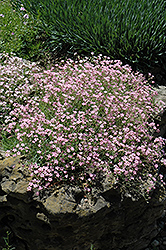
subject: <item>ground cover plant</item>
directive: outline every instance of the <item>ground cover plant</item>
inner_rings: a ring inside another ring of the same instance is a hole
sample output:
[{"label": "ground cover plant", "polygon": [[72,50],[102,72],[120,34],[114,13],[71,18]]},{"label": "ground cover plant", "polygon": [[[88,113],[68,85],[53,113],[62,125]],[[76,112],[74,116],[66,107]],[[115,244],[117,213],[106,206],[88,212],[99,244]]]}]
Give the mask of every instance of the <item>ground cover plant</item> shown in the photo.
[{"label": "ground cover plant", "polygon": [[18,56],[26,59],[37,60],[41,59],[42,51],[46,38],[46,34],[41,30],[40,25],[40,20],[34,19],[33,16],[28,13],[22,5],[18,11],[13,9],[10,0],[4,0],[0,2],[0,52],[2,53],[4,52],[9,53],[14,52]]},{"label": "ground cover plant", "polygon": [[93,186],[99,187],[101,182],[106,178],[110,181],[110,186],[119,187],[122,192],[128,191],[133,195],[146,197],[158,184],[162,186],[163,180],[159,171],[161,164],[166,164],[163,158],[163,152],[164,138],[153,138],[153,133],[159,130],[152,119],[163,109],[164,103],[156,103],[154,98],[156,94],[142,75],[138,73],[133,73],[128,65],[123,66],[119,60],[111,61],[110,58],[99,56],[76,61],[69,59],[60,66],[58,64],[53,68],[41,72],[35,63],[27,65],[22,59],[5,54],[1,54],[1,63],[0,70],[1,74],[0,89],[2,133],[2,145],[7,152],[6,156],[24,155],[27,160],[27,166],[31,172],[32,180],[29,184],[28,191],[34,190],[38,194],[52,185],[56,187],[62,184],[78,185],[82,187],[85,192],[90,192]]},{"label": "ground cover plant", "polygon": [[105,1],[107,0],[92,0],[88,1],[84,0],[81,1],[73,0],[13,0],[12,3],[15,9],[20,9],[21,4],[32,14],[34,18],[42,20],[41,21],[43,29],[49,35],[49,39],[47,42],[47,48],[49,48],[53,56],[62,55],[63,53],[67,54],[71,57],[74,52],[89,55],[92,50],[97,55],[101,53],[110,57],[113,59],[119,59],[126,63],[130,64],[134,68],[144,69],[153,67],[157,65],[161,65],[164,67],[166,60],[166,14],[165,1],[161,0],[143,0],[139,1],[135,0],[126,0],[119,2],[119,0]]}]

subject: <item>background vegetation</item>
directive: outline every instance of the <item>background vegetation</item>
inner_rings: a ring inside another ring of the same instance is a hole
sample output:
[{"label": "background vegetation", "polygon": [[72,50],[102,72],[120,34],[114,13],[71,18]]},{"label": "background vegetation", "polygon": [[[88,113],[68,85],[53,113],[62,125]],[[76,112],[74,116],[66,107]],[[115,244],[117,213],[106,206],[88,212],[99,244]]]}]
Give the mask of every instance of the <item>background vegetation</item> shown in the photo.
[{"label": "background vegetation", "polygon": [[0,1],[0,53],[4,52],[9,53],[13,52],[16,55],[25,59],[34,60],[39,60],[44,57],[44,53],[43,49],[45,33],[41,31],[39,27],[40,21],[33,18],[33,16],[28,13],[24,9],[18,11],[14,10],[11,5],[11,0]]},{"label": "background vegetation", "polygon": [[109,1],[105,0],[80,0],[82,1],[74,0],[13,0],[12,3],[15,8],[20,9],[21,3],[33,17],[35,21],[40,20],[40,27],[49,37],[46,44],[46,48],[55,56],[69,55],[71,57],[76,52],[83,55],[90,55],[90,52],[94,52],[95,55],[102,54],[108,56],[112,59],[120,59],[122,62],[130,64],[135,69],[142,69],[145,67],[149,69],[157,65],[163,65],[166,61],[166,12],[165,1],[161,0],[139,0],[124,0],[126,1],[113,0]]}]

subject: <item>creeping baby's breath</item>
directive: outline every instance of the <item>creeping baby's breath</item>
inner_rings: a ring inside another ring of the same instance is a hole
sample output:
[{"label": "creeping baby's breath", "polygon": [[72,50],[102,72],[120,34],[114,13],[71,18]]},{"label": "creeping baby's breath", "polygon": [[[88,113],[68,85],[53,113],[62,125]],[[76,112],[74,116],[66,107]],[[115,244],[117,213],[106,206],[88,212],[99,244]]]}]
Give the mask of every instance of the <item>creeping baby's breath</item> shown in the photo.
[{"label": "creeping baby's breath", "polygon": [[62,66],[55,65],[55,68],[41,72],[35,64],[27,65],[21,59],[7,57],[9,61],[0,65],[1,75],[0,91],[3,123],[3,143],[8,155],[25,155],[31,172],[32,180],[29,184],[28,191],[38,187],[40,191],[54,184],[68,183],[81,185],[85,190],[90,191],[93,186],[107,177],[118,186],[142,195],[148,194],[151,190],[155,189],[158,177],[162,183],[162,177],[158,175],[159,169],[163,155],[162,150],[164,143],[163,138],[154,138],[153,133],[159,130],[152,119],[163,109],[163,103],[157,104],[154,98],[156,94],[141,74],[132,72],[131,68],[127,65],[123,66],[120,61],[110,61],[109,58],[95,57],[92,62],[85,60],[75,62],[70,59]]}]

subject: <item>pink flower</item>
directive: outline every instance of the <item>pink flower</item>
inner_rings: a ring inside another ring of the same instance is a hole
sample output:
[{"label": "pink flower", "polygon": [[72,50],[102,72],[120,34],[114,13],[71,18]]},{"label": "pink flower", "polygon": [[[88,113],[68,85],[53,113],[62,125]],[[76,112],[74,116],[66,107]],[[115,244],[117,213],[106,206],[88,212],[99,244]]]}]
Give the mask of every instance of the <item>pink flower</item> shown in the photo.
[{"label": "pink flower", "polygon": [[24,7],[22,7],[21,6],[20,11],[26,11]]},{"label": "pink flower", "polygon": [[52,152],[52,156],[56,158],[56,156],[57,158],[59,154],[56,152]]},{"label": "pink flower", "polygon": [[29,185],[27,188],[27,191],[31,191],[32,189],[31,185],[30,187]]},{"label": "pink flower", "polygon": [[[155,189],[154,182],[160,179],[155,174],[156,170],[162,162],[166,166],[166,161],[161,161],[162,155],[161,149],[165,143],[163,138],[154,139],[149,133],[149,129],[156,133],[158,128],[150,117],[161,111],[161,107],[153,101],[154,94],[150,86],[146,85],[144,77],[138,73],[134,73],[128,65],[123,66],[119,60],[111,61],[107,58],[101,59],[101,55],[93,59],[93,63],[87,60],[82,60],[75,62],[70,59],[63,63],[58,70],[53,69],[40,71],[35,64],[27,65],[21,59],[7,56],[9,62],[8,66],[0,65],[2,83],[0,83],[0,96],[3,113],[6,114],[4,119],[5,123],[3,133],[9,133],[9,143],[13,136],[14,146],[11,150],[11,154],[27,151],[27,155],[34,163],[30,165],[31,176],[36,178],[30,187],[40,189],[48,187],[52,181],[82,181],[87,190],[90,190],[90,185],[100,174],[116,180],[118,185],[129,187],[139,191],[144,179]],[[7,105],[6,100],[10,100],[10,105]],[[31,92],[36,94],[29,98]],[[29,17],[25,14],[25,20]],[[26,10],[22,7],[22,11]]]}]

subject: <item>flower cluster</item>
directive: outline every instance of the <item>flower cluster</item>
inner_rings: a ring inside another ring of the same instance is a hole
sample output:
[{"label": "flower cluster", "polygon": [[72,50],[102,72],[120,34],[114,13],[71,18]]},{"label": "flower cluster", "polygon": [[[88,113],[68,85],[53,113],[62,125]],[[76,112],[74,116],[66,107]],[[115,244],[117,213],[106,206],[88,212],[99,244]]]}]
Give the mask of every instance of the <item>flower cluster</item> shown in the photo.
[{"label": "flower cluster", "polygon": [[164,143],[164,138],[153,138],[153,132],[158,131],[158,127],[153,121],[153,117],[161,111],[164,103],[156,103],[154,98],[156,94],[141,74],[132,72],[131,68],[127,65],[123,66],[120,61],[112,61],[106,57],[102,58],[101,54],[90,61],[87,59],[75,61],[69,60],[61,66],[57,65],[53,68],[41,72],[35,64],[29,66],[25,64],[18,58],[8,58],[8,62],[0,67],[1,73],[0,93],[2,100],[1,104],[5,123],[3,130],[3,144],[7,143],[7,155],[26,155],[33,180],[29,184],[28,190],[36,188],[40,191],[52,185],[59,185],[63,183],[71,183],[81,185],[85,190],[90,191],[92,186],[100,180],[107,177],[118,186],[124,187],[139,193],[147,193],[154,189],[158,177],[162,183],[162,177],[158,174],[163,154],[162,150]]}]

